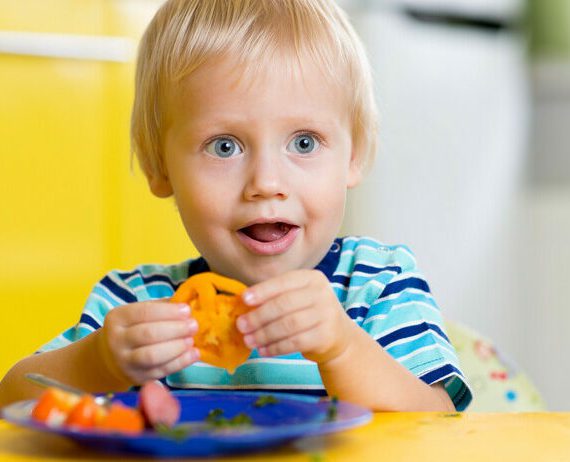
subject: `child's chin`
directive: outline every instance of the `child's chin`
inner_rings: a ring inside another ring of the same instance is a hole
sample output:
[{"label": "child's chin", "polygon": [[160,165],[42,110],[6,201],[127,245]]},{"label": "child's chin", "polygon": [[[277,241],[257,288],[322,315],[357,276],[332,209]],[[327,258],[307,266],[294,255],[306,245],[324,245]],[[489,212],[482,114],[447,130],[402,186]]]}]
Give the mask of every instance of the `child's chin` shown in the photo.
[{"label": "child's chin", "polygon": [[250,286],[281,275],[287,272],[298,268],[292,265],[288,262],[285,262],[283,258],[279,258],[279,256],[275,256],[275,258],[263,258],[262,261],[250,266],[250,265],[240,268],[240,272],[242,275],[241,281],[247,285]]}]

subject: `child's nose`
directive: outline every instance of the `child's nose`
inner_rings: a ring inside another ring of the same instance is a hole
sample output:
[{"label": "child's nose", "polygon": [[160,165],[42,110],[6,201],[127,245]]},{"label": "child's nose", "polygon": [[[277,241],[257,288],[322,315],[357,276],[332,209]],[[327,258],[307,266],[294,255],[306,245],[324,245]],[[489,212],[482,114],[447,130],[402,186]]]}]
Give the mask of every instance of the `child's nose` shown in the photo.
[{"label": "child's nose", "polygon": [[248,175],[244,190],[244,196],[246,200],[254,200],[270,198],[286,199],[289,195],[284,165],[280,162],[279,155],[274,156],[268,155],[262,155],[258,156],[253,156],[250,160]]}]

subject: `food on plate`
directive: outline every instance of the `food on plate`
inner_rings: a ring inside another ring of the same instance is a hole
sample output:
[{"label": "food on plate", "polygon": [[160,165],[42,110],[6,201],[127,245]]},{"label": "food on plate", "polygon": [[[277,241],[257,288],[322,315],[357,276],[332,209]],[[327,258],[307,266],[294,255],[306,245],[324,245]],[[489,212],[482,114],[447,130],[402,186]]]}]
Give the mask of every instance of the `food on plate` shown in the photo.
[{"label": "food on plate", "polygon": [[169,392],[167,388],[157,382],[147,382],[141,389],[139,393],[139,408],[148,426],[155,428],[159,425],[169,427],[175,425],[179,420],[181,412],[180,404],[177,398]]},{"label": "food on plate", "polygon": [[329,405],[327,409],[327,421],[332,421],[336,420],[338,413],[338,399],[336,396],[332,396],[334,397],[330,398]]},{"label": "food on plate", "polygon": [[53,428],[66,428],[78,431],[96,432],[137,436],[146,429],[168,438],[185,439],[195,432],[241,430],[255,430],[255,425],[249,411],[257,408],[278,404],[281,400],[273,395],[261,395],[246,408],[227,417],[223,408],[212,408],[202,420],[180,422],[181,406],[179,399],[167,388],[157,381],[146,383],[139,389],[137,407],[132,407],[112,398],[103,402],[87,392],[81,395],[53,387],[48,388],[36,402],[31,412],[31,418]]},{"label": "food on plate", "polygon": [[264,407],[270,405],[279,403],[279,399],[277,398],[273,395],[262,395],[255,401],[254,406],[257,407]]},{"label": "food on plate", "polygon": [[137,434],[143,431],[145,427],[145,422],[141,412],[137,409],[128,407],[119,403],[112,403],[102,419],[98,423],[97,428],[109,432]]},{"label": "food on plate", "polygon": [[200,352],[202,361],[215,366],[224,368],[232,375],[236,368],[247,360],[250,354],[250,350],[243,341],[243,336],[236,327],[236,319],[251,309],[241,300],[241,295],[247,287],[239,281],[221,276],[211,271],[194,275],[181,284],[172,297],[170,301],[178,303],[184,302],[189,304],[192,310],[192,316],[198,321],[198,331],[194,338],[194,345]]},{"label": "food on plate", "polygon": [[252,418],[245,412],[241,412],[237,414],[230,418],[224,416],[224,410],[217,408],[211,410],[208,414],[205,419],[205,423],[211,427],[216,428],[246,427],[253,424]]},{"label": "food on plate", "polygon": [[64,424],[66,426],[81,429],[89,429],[95,427],[104,417],[107,411],[104,407],[97,404],[93,395],[86,394],[82,396],[73,408],[71,408],[65,419]]},{"label": "food on plate", "polygon": [[71,410],[79,401],[80,397],[74,394],[68,393],[55,388],[49,388],[45,391],[44,391],[38,400],[32,411],[32,417],[37,421],[48,424],[59,425],[64,421]]},{"label": "food on plate", "polygon": [[86,393],[80,396],[60,389],[50,387],[41,395],[31,412],[31,417],[37,421],[53,427],[64,427],[72,429],[97,431],[128,434],[137,434],[142,432],[146,427],[153,428],[159,423],[163,426],[172,426],[177,422],[180,416],[180,405],[178,401],[167,389],[157,382],[148,382],[140,389],[138,407],[130,407],[118,401],[114,401],[107,405],[98,403],[93,395]]}]

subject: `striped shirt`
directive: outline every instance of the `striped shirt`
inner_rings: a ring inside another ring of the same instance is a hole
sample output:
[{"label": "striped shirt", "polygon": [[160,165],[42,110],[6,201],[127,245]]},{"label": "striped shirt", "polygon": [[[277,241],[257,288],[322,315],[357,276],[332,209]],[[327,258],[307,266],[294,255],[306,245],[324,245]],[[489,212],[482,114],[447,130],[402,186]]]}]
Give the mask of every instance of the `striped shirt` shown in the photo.
[{"label": "striped shirt", "polygon": [[[388,246],[370,238],[349,236],[336,239],[328,252],[316,268],[327,276],[333,290],[348,316],[363,329],[396,360],[428,385],[442,381],[457,410],[464,410],[471,400],[471,393],[458,364],[456,353],[443,329],[443,320],[439,309],[424,278],[418,271],[414,256],[406,246]],[[46,351],[60,348],[84,337],[102,326],[105,315],[114,307],[129,303],[171,297],[180,284],[192,275],[209,270],[207,262],[201,257],[173,265],[142,265],[131,271],[110,271],[94,288],[86,303],[78,323],[44,346],[38,351]],[[161,380],[172,389],[241,389],[298,392],[322,395],[326,394],[316,363],[306,359],[299,353],[273,357],[262,357],[254,350],[247,361],[231,375],[223,369],[199,362]]]}]

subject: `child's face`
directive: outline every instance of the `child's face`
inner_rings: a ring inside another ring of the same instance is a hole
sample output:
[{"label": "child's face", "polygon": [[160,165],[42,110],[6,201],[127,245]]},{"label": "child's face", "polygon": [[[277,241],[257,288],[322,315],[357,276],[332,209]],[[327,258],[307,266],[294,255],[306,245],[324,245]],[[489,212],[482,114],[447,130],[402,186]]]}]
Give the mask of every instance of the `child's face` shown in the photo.
[{"label": "child's face", "polygon": [[189,237],[214,271],[240,280],[249,285],[294,269],[313,268],[324,256],[338,232],[343,217],[347,187],[355,186],[361,176],[352,155],[351,124],[345,92],[327,82],[316,65],[307,64],[302,74],[290,75],[277,65],[261,67],[250,80],[237,71],[235,61],[226,59],[204,64],[185,81],[177,94],[172,94],[169,104],[169,121],[164,138],[165,163],[168,178],[150,177],[150,185],[156,195],[164,197],[173,194]]}]

